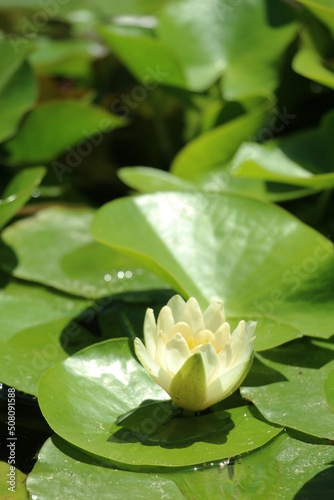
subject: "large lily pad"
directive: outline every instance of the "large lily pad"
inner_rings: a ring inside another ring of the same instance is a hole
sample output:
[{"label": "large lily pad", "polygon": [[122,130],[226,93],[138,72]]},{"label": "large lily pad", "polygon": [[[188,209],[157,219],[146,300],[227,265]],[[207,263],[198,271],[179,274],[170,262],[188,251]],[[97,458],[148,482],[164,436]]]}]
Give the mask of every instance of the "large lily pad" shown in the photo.
[{"label": "large lily pad", "polygon": [[256,368],[244,383],[245,387],[241,389],[242,395],[253,402],[267,419],[278,424],[320,437],[334,440],[334,415],[327,403],[324,390],[324,382],[328,380],[328,376],[334,368],[334,344],[322,342],[319,346],[313,341],[304,339],[264,353],[259,358],[265,366],[281,374],[285,380],[264,385],[263,367],[260,374],[256,379]]},{"label": "large lily pad", "polygon": [[21,171],[13,177],[10,183],[2,194],[2,199],[0,199],[0,228],[2,228],[15,214],[29,199],[34,189],[41,181],[46,173],[46,169],[43,167],[34,167],[36,168],[26,169]]},{"label": "large lily pad", "polygon": [[173,481],[165,478],[160,478],[155,475],[116,470],[92,457],[73,447],[57,436],[53,436],[44,445],[39,454],[38,460],[27,480],[27,488],[33,500],[57,500],[65,495],[72,500],[79,500],[91,498],[97,498],[101,500],[123,500],[129,496],[135,499],[142,499],[149,498],[153,500],[160,500],[162,497],[167,500],[180,500],[184,498]]},{"label": "large lily pad", "polygon": [[93,222],[92,233],[97,240],[113,247],[136,259],[160,276],[183,295],[196,297],[204,308],[216,296],[224,300],[228,319],[259,319],[256,342],[256,349],[265,349],[286,342],[303,334],[328,338],[333,333],[334,313],[333,271],[334,267],[333,246],[328,240],[279,208],[242,196],[193,193],[161,193],[119,200],[107,204],[99,210]]},{"label": "large lily pad", "polygon": [[128,258],[94,241],[91,236],[89,230],[94,212],[89,209],[73,209],[53,208],[37,212],[37,216],[15,223],[3,232],[3,240],[6,246],[0,247],[1,267],[16,277],[41,283],[75,295],[94,299],[112,294],[165,287],[163,282]]},{"label": "large lily pad", "polygon": [[281,428],[270,426],[247,406],[241,406],[217,411],[198,417],[180,417],[171,404],[167,394],[155,383],[134,357],[132,351],[133,346],[125,338],[103,342],[87,348],[51,369],[43,376],[39,384],[38,397],[42,412],[48,422],[55,432],[74,445],[88,452],[122,468],[149,467],[171,467],[186,466],[236,455],[256,448],[262,445],[280,432]]}]

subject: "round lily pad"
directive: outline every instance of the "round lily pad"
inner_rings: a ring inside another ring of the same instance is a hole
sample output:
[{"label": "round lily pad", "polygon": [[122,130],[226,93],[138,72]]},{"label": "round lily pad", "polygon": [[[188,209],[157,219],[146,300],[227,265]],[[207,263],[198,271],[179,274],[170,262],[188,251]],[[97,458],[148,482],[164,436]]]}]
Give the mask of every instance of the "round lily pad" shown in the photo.
[{"label": "round lily pad", "polygon": [[43,415],[56,433],[72,444],[121,468],[132,469],[150,467],[175,467],[188,466],[238,455],[261,446],[281,431],[280,427],[271,425],[263,419],[254,407],[245,405],[224,410],[218,405],[215,410],[198,416],[185,416],[172,404],[167,395],[150,377],[133,355],[133,343],[127,339],[113,339],[88,347],[47,371],[40,381],[38,389],[38,398]]}]

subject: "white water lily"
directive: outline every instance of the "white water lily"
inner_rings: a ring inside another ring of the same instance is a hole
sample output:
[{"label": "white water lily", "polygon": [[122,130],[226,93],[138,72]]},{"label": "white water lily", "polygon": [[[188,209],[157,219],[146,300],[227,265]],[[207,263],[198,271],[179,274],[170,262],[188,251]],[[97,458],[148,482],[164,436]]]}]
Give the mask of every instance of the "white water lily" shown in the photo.
[{"label": "white water lily", "polygon": [[191,297],[186,303],[180,295],[174,295],[161,310],[156,324],[153,309],[147,309],[144,324],[144,337],[146,348],[139,338],[135,338],[135,349],[137,356],[144,367],[156,383],[166,391],[177,405],[187,410],[194,411],[202,410],[226,398],[238,388],[246,376],[251,366],[254,353],[254,334],[256,323],[240,321],[234,332],[230,335],[230,326],[225,320],[223,305],[220,301],[212,302],[203,314],[196,299]]}]

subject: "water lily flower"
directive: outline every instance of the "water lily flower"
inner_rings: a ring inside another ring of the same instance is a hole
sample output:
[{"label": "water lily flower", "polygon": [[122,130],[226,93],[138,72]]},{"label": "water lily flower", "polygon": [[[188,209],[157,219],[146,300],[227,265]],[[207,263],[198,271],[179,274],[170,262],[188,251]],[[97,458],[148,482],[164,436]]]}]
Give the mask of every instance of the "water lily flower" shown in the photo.
[{"label": "water lily flower", "polygon": [[203,314],[196,299],[191,297],[186,303],[181,296],[175,294],[160,311],[157,322],[152,309],[147,309],[144,324],[144,337],[146,348],[139,338],[135,338],[135,349],[137,357],[155,382],[163,388],[177,405],[187,410],[194,411],[203,410],[229,396],[238,388],[246,376],[251,366],[254,354],[254,334],[256,323],[251,321],[247,323],[240,321],[234,332],[230,335],[230,326],[225,320],[223,305],[221,301],[212,302]]}]

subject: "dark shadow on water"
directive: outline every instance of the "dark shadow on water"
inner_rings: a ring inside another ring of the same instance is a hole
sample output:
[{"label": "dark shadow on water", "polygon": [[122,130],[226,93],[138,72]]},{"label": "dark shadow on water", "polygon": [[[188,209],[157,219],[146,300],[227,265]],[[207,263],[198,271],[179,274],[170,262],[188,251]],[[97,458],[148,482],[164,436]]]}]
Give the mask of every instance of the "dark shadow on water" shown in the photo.
[{"label": "dark shadow on water", "polygon": [[170,401],[160,402],[162,401],[150,402],[148,405],[146,401],[141,406],[122,416],[118,419],[116,424],[111,429],[111,435],[108,439],[109,442],[118,443],[134,443],[139,442],[146,446],[158,446],[169,449],[178,448],[186,448],[199,441],[214,444],[224,444],[227,440],[228,434],[234,425],[229,412],[224,410],[217,412],[210,410],[203,412],[198,415],[188,415],[177,407]]}]

